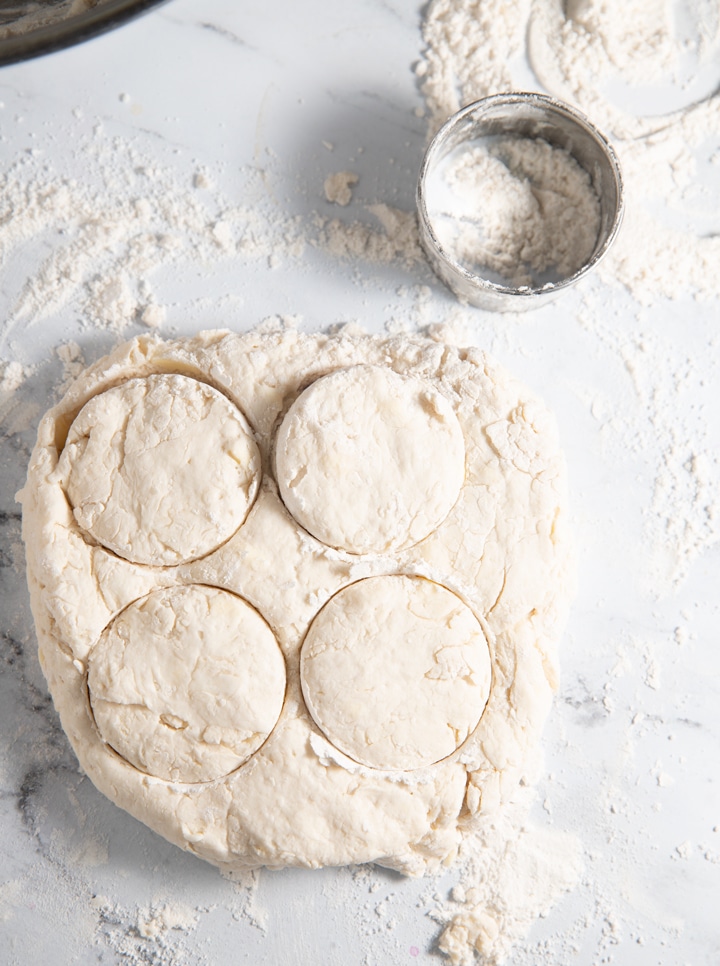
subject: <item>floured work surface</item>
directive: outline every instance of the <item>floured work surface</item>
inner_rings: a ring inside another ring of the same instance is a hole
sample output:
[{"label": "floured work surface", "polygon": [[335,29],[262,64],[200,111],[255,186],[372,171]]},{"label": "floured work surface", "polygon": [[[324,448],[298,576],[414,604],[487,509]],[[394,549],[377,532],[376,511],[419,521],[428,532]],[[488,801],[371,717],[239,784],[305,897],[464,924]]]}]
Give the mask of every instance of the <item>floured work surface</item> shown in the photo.
[{"label": "floured work surface", "polygon": [[135,339],[87,370],[41,423],[22,500],[30,588],[43,668],[63,724],[83,768],[101,792],[170,840],[224,869],[375,862],[413,875],[436,870],[454,857],[463,837],[493,815],[532,768],[556,681],[556,647],[572,584],[570,545],[566,528],[564,467],[553,419],[537,399],[478,349],[460,349],[416,338],[210,332],[186,340]]}]

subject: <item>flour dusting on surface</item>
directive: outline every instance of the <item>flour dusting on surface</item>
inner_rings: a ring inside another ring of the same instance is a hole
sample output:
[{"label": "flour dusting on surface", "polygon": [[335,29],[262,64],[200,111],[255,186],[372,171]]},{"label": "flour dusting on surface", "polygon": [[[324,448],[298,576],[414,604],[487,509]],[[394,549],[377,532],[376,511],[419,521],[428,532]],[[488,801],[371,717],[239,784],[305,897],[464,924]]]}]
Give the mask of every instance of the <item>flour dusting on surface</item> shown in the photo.
[{"label": "flour dusting on surface", "polygon": [[580,843],[576,836],[540,827],[527,821],[526,803],[520,803],[507,807],[503,815],[485,833],[465,842],[459,857],[459,883],[452,889],[450,901],[439,906],[432,915],[439,921],[446,924],[439,941],[439,947],[454,966],[472,966],[478,956],[489,965],[503,962],[511,952],[515,943],[524,937],[532,924],[545,915],[560,898],[579,884],[583,866]]},{"label": "flour dusting on surface", "polygon": [[28,328],[60,312],[68,303],[76,307],[85,324],[118,333],[135,321],[156,329],[165,319],[165,308],[155,300],[152,277],[161,270],[184,265],[210,265],[229,260],[252,261],[301,257],[305,245],[296,220],[286,217],[264,218],[260,205],[232,203],[205,180],[182,182],[177,171],[146,158],[131,142],[96,134],[83,143],[85,159],[94,176],[82,181],[55,170],[51,164],[32,155],[23,155],[0,176],[0,261],[13,267],[29,241],[50,250],[17,289],[11,291],[10,311],[2,326],[5,339],[19,323]]}]

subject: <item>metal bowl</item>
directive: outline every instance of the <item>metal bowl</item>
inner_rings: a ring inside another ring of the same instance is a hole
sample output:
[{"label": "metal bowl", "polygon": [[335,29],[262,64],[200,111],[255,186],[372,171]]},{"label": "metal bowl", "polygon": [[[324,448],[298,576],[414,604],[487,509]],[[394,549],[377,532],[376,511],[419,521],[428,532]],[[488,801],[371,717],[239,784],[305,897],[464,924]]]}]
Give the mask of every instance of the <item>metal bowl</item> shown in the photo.
[{"label": "metal bowl", "polygon": [[18,2],[14,0],[0,0],[0,66],[28,59],[73,45],[113,28],[135,17],[165,0],[33,0]]},{"label": "metal bowl", "polygon": [[[541,306],[581,279],[597,265],[607,252],[618,233],[623,215],[623,181],[617,157],[610,143],[586,117],[569,105],[548,96],[536,93],[510,93],[490,96],[469,105],[451,117],[437,133],[428,148],[421,166],[417,188],[417,203],[421,241],[432,267],[441,280],[462,300],[485,309],[517,312]],[[466,142],[499,135],[541,139],[568,152],[589,175],[600,205],[600,229],[590,258],[569,277],[537,287],[504,285],[471,272],[451,255],[438,238],[427,203],[427,181],[442,160],[456,148]]]}]

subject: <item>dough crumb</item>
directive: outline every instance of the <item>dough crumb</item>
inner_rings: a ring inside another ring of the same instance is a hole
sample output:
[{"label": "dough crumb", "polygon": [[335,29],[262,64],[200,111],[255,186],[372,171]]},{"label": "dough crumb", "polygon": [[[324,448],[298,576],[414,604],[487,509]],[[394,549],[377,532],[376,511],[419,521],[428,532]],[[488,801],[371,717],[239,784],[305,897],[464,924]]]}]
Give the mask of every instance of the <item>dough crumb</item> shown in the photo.
[{"label": "dough crumb", "polygon": [[324,185],[324,190],[327,201],[342,206],[348,206],[352,199],[352,188],[359,182],[359,176],[353,172],[347,171],[342,171],[328,176],[325,180]]},{"label": "dough crumb", "polygon": [[165,323],[167,315],[166,307],[151,303],[143,311],[141,317],[141,322],[150,328],[159,328]]},{"label": "dough crumb", "polygon": [[0,363],[0,392],[10,394],[20,387],[24,381],[25,375],[22,365],[16,361]]}]

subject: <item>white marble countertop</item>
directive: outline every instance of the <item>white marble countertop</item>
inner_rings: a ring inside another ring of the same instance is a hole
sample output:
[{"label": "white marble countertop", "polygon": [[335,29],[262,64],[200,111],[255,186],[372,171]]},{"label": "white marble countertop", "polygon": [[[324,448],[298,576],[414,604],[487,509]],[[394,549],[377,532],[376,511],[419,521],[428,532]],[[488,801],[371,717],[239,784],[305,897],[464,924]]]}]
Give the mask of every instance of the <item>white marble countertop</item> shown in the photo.
[{"label": "white marble countertop", "polygon": [[[720,571],[718,302],[678,298],[640,307],[624,289],[595,278],[534,314],[516,318],[460,308],[423,263],[341,256],[317,246],[317,216],[378,224],[368,207],[379,203],[410,212],[427,130],[413,68],[421,52],[421,5],[413,0],[171,1],[132,23],[73,49],[0,70],[0,179],[74,179],[115,203],[123,173],[165,189],[185,250],[140,266],[148,285],[128,301],[102,288],[104,270],[112,278],[112,260],[79,290],[58,294],[49,282],[38,298],[58,295],[44,316],[27,285],[57,243],[57,226],[37,224],[23,239],[13,234],[7,180],[0,201],[0,359],[24,366],[22,384],[1,394],[0,709],[0,961],[9,964],[344,964],[439,963],[437,924],[426,914],[454,881],[409,880],[381,870],[284,871],[227,882],[211,867],[172,847],[103,798],[81,774],[57,721],[38,663],[25,581],[16,492],[21,485],[39,417],[72,367],[74,348],[58,356],[58,346],[75,342],[87,362],[146,326],[115,324],[124,307],[137,318],[148,305],[160,307],[161,333],[187,334],[212,325],[246,329],[271,316],[291,316],[306,330],[354,320],[372,331],[461,320],[470,336],[542,395],[557,414],[569,465],[579,552],[579,589],[562,649],[562,683],[546,734],[546,761],[534,815],[538,823],[579,835],[586,860],[581,884],[535,926],[510,959],[511,964],[606,964],[715,966],[720,960],[720,649],[717,630]],[[225,258],[204,248],[195,262],[186,258],[193,230],[184,204],[193,190],[210,211],[222,204],[263,211],[261,223],[248,228],[247,257]],[[359,174],[351,206],[339,210],[323,197],[325,176],[345,169]],[[108,309],[105,328],[92,319],[98,303]],[[73,254],[57,271],[73,276]],[[112,233],[96,249],[112,251]]]}]

